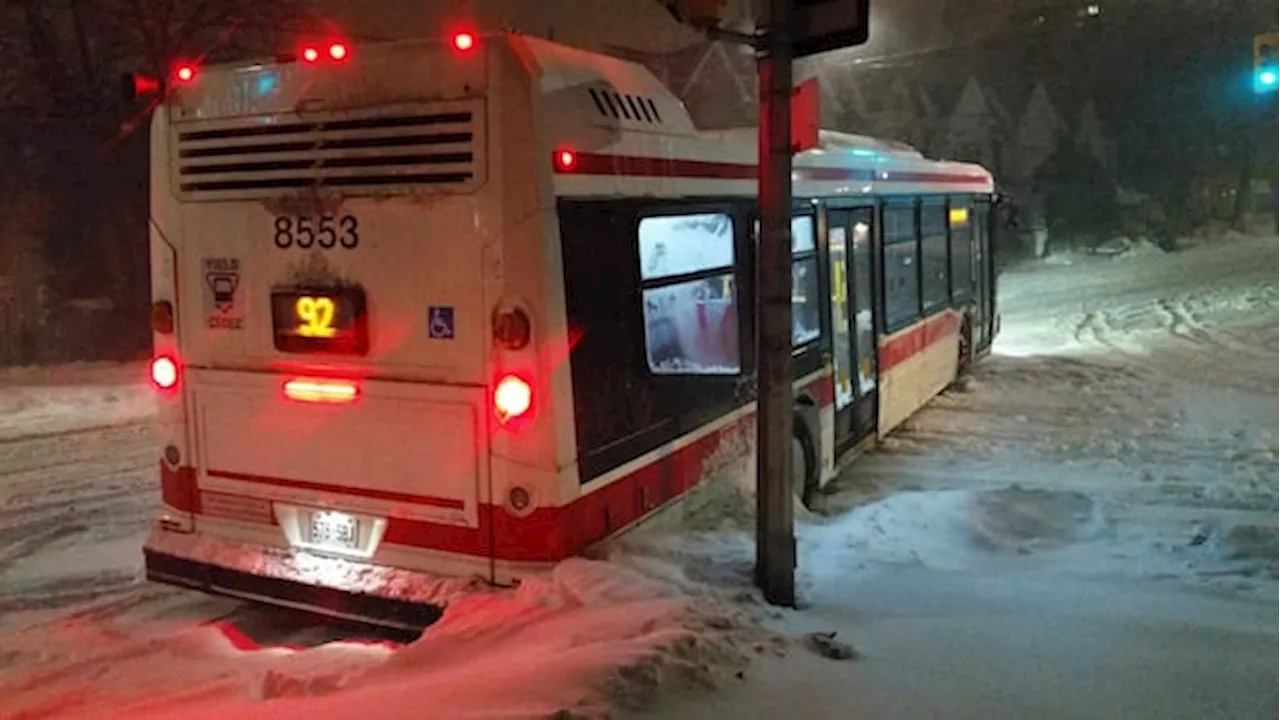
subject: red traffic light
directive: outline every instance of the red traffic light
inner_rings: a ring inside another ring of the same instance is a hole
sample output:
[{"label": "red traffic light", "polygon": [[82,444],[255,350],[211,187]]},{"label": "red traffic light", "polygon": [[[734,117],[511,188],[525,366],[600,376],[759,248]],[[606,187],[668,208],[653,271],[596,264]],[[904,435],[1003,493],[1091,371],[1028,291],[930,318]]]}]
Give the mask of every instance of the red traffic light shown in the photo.
[{"label": "red traffic light", "polygon": [[143,96],[158,93],[161,88],[161,83],[158,79],[134,73],[124,73],[121,78],[120,88],[123,97],[127,102]]},{"label": "red traffic light", "polygon": [[181,63],[174,67],[173,75],[176,80],[181,83],[188,83],[195,79],[196,75],[196,69],[194,65],[186,63]]}]

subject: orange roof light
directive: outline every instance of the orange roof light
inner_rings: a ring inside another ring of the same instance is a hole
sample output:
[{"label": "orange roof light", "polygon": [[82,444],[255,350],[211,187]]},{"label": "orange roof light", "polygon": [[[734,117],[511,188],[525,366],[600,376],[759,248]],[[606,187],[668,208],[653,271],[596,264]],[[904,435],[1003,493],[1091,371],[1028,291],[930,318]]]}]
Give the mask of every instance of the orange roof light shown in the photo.
[{"label": "orange roof light", "polygon": [[285,396],[296,401],[319,403],[346,403],[353,402],[358,396],[358,387],[353,383],[346,381],[323,380],[296,378],[285,383],[284,390]]}]

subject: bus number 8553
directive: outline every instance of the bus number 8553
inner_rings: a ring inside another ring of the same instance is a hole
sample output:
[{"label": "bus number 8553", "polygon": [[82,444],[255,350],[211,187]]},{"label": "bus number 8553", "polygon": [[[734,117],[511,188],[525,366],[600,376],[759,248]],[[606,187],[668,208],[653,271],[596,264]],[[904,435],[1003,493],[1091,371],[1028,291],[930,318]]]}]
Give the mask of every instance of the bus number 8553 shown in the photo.
[{"label": "bus number 8553", "polygon": [[338,217],[326,215],[315,218],[304,216],[276,216],[274,223],[274,235],[273,240],[276,247],[284,250],[293,247],[308,249],[317,246],[323,249],[331,249],[338,246],[348,249],[354,249],[359,245],[358,220],[354,215],[345,215]]}]

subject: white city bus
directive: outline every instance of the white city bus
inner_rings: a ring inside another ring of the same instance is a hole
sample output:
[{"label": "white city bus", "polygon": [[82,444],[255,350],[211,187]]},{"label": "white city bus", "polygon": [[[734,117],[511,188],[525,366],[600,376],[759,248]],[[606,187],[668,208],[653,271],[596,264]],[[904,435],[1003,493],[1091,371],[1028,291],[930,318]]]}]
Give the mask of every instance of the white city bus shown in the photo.
[{"label": "white city bus", "polygon": [[[459,35],[439,41],[362,46],[318,44],[270,62],[234,67],[181,66],[169,81],[152,123],[151,234],[155,381],[161,401],[161,511],[144,550],[150,579],[408,628],[430,620],[420,579],[470,575],[505,584],[576,553],[712,486],[750,483],[754,466],[754,282],[756,143],[754,132],[698,132],[679,100],[642,66],[516,34]],[[797,489],[807,495],[835,475],[836,465],[911,415],[988,349],[996,328],[990,212],[993,178],[976,165],[929,160],[905,144],[823,132],[820,148],[796,156],[793,267]]]}]

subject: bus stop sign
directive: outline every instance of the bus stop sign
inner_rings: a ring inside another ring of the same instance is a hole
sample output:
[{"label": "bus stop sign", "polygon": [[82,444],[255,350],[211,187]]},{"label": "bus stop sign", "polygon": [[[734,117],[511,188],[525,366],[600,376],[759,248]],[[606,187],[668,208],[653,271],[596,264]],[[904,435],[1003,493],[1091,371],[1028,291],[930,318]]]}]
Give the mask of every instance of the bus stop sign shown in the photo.
[{"label": "bus stop sign", "polygon": [[832,50],[864,44],[868,39],[869,0],[794,0],[790,21],[791,37],[793,45],[793,58],[799,58]]}]

